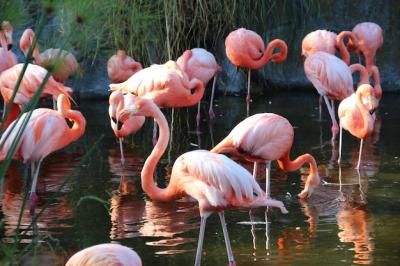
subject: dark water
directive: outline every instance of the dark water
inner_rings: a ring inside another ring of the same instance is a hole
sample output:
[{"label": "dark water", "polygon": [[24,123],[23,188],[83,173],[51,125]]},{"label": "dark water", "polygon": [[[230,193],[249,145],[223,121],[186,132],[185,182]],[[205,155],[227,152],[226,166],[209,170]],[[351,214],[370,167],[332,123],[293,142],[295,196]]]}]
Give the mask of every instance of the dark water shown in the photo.
[{"label": "dark water", "polygon": [[[269,98],[261,96],[255,97],[249,113],[270,112],[279,114],[287,118],[295,128],[295,138],[291,158],[307,152],[313,154],[318,162],[319,172],[325,184],[320,186],[309,200],[299,201],[296,195],[302,190],[302,180],[308,173],[307,167],[291,173],[283,173],[274,161],[272,165],[272,197],[284,201],[289,213],[285,215],[274,209],[267,213],[267,225],[264,209],[251,211],[254,224],[249,223],[249,212],[245,210],[232,210],[225,212],[234,254],[238,265],[348,265],[359,264],[396,265],[400,257],[400,199],[400,142],[398,138],[400,131],[400,95],[385,95],[379,108],[374,135],[365,143],[361,173],[354,169],[358,157],[359,140],[344,132],[343,164],[339,172],[336,160],[337,153],[330,144],[330,121],[325,108],[323,122],[318,122],[318,100],[316,94],[290,93],[277,93]],[[76,251],[95,244],[110,242],[120,243],[137,250],[145,265],[193,265],[195,257],[200,218],[196,204],[183,202],[161,203],[151,201],[143,192],[140,185],[140,172],[145,159],[152,149],[151,137],[152,125],[150,119],[138,134],[125,141],[126,169],[121,168],[119,160],[119,146],[111,130],[107,111],[108,103],[83,101],[79,108],[87,119],[87,130],[84,137],[64,150],[51,155],[43,163],[39,179],[38,190],[40,201],[37,211],[54,196],[56,200],[50,204],[37,223],[39,235],[53,239],[51,248],[44,242],[35,257],[29,256],[24,260],[24,265],[62,264]],[[204,119],[201,124],[200,133],[196,134],[194,119],[196,108],[175,110],[173,123],[170,110],[163,110],[173,127],[172,142],[157,168],[157,181],[160,186],[165,186],[174,160],[182,153],[199,148],[209,149],[220,140],[239,122],[245,118],[246,108],[244,98],[220,97],[216,103],[217,120],[210,126],[205,110],[209,107],[204,103]],[[23,197],[24,186],[22,165],[17,163],[11,166],[5,185],[0,217],[4,220],[4,231],[0,232],[4,242],[11,242]],[[227,265],[227,257],[221,228],[217,214],[208,219],[203,254],[202,265]],[[80,166],[80,160],[99,138],[102,133],[103,138],[86,164]],[[25,226],[31,222],[29,211],[24,211],[22,221]],[[259,169],[258,182],[264,187],[265,181],[264,170]],[[105,202],[96,201],[83,196],[95,196]],[[22,242],[30,243],[32,231]],[[339,173],[342,178],[342,187],[337,186]],[[252,164],[240,162],[251,171]]]}]

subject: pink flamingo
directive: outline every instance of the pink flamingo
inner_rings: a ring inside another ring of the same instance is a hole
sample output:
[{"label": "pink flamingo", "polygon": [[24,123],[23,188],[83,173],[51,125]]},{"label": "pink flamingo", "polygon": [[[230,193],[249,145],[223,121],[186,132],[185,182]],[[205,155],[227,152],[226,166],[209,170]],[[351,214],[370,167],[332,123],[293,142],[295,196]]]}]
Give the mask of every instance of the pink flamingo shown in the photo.
[{"label": "pink flamingo", "polygon": [[169,128],[165,117],[158,107],[150,99],[142,98],[136,101],[135,106],[126,109],[120,113],[120,120],[123,121],[132,115],[141,116],[152,116],[160,127],[160,135],[158,141],[150,155],[146,160],[141,173],[141,181],[143,190],[154,200],[167,202],[187,196],[191,197],[198,201],[201,220],[199,239],[195,263],[196,266],[200,265],[206,220],[212,212],[218,212],[223,230],[229,261],[229,265],[235,265],[224,216],[223,210],[230,207],[237,207],[254,208],[264,206],[270,206],[280,208],[283,213],[287,212],[282,202],[270,199],[266,197],[265,193],[250,174],[242,167],[224,155],[217,154],[203,150],[197,150],[186,153],[177,158],[173,166],[169,184],[166,188],[159,188],[154,182],[154,173],[158,162],[168,146],[169,138]]},{"label": "pink flamingo", "polygon": [[109,79],[114,83],[118,83],[123,82],[130,78],[133,74],[141,70],[142,70],[142,65],[134,60],[132,57],[128,56],[124,50],[119,49],[116,54],[110,57],[107,63],[107,68]]},{"label": "pink flamingo", "polygon": [[[46,68],[46,66],[51,65],[55,65],[54,71],[52,75],[56,81],[63,83],[73,74],[79,72],[80,70],[79,64],[73,54],[64,50],[52,48],[46,50],[42,53],[38,53],[40,52],[37,44],[33,52],[33,62],[36,64]],[[35,34],[32,29],[26,29],[23,34],[20,40],[20,48],[26,56],[33,41]]]},{"label": "pink flamingo", "polygon": [[16,55],[10,50],[12,46],[12,35],[13,29],[11,24],[7,21],[3,21],[2,24],[2,30],[0,33],[0,73],[5,70],[17,64],[18,62]]},{"label": "pink flamingo", "polygon": [[[263,67],[270,61],[277,63],[281,63],[286,59],[288,50],[286,43],[279,39],[275,39],[270,42],[266,49],[262,39],[256,32],[242,28],[233,31],[226,37],[225,42],[226,54],[231,63],[238,67],[248,68],[248,84],[246,100],[248,104],[250,100],[250,82],[251,70],[255,70]],[[279,48],[280,52],[274,53],[274,48]]]},{"label": "pink flamingo", "polygon": [[134,104],[136,100],[136,96],[135,96],[130,93],[124,94],[120,91],[115,91],[110,94],[109,100],[109,113],[111,125],[112,128],[116,137],[119,138],[121,158],[121,164],[123,165],[125,164],[125,160],[122,143],[123,139],[130,135],[135,133],[143,126],[145,119],[144,117],[132,117],[122,123],[122,122],[117,120],[120,111]]},{"label": "pink flamingo", "polygon": [[[70,101],[64,94],[59,94],[57,102],[57,111],[45,108],[36,109],[32,112],[26,127],[21,136],[14,157],[16,159],[22,159],[24,163],[31,162],[31,171],[33,178],[30,195],[30,202],[31,210],[33,210],[37,199],[36,190],[36,186],[41,163],[46,156],[55,151],[61,149],[80,138],[85,131],[86,120],[79,111],[71,110]],[[23,114],[19,120],[12,122],[16,124],[15,129],[11,126],[5,131],[0,140],[4,144],[0,151],[0,160],[4,160],[13,144],[14,140],[17,136],[20,129],[22,128],[23,122],[30,112]],[[65,120],[74,122],[71,128]]]},{"label": "pink flamingo", "polygon": [[140,258],[136,252],[129,248],[125,246],[119,244],[111,243],[106,243],[93,246],[86,248],[80,251],[75,254],[67,261],[66,266],[79,266],[86,265],[107,266],[111,265],[128,266],[142,266],[142,262]]},{"label": "pink flamingo", "polygon": [[[11,112],[4,124],[3,128],[7,128],[11,122],[15,120],[21,110],[31,99],[35,94],[39,88],[48,72],[43,67],[29,63],[25,72],[13,103],[11,107]],[[5,105],[4,104],[3,115],[5,110],[6,104],[8,104],[23,68],[23,64],[18,64],[4,71],[0,75],[0,90],[3,97]],[[59,95],[62,94],[69,96],[69,92],[71,89],[56,81],[51,77],[50,77],[44,87],[41,97],[46,97],[51,95],[55,101]]]},{"label": "pink flamingo", "polygon": [[[315,52],[306,58],[304,65],[304,70],[306,75],[318,92],[324,99],[332,121],[332,143],[333,143],[339,130],[339,127],[336,120],[333,100],[342,100],[349,96],[353,93],[353,81],[350,69],[343,61],[336,57],[325,52]],[[328,98],[332,100],[330,105]]]},{"label": "pink flamingo", "polygon": [[355,40],[349,40],[348,47],[351,50],[353,50],[360,55],[363,54],[365,58],[365,64],[369,74],[371,75],[372,71],[372,66],[375,65],[375,58],[377,50],[382,47],[383,43],[383,35],[381,27],[377,24],[372,22],[364,22],[359,24],[358,24],[353,28],[352,33],[355,37]]},{"label": "pink flamingo", "polygon": [[[214,95],[216,80],[217,73],[221,71],[221,67],[217,63],[213,54],[202,48],[195,48],[190,51],[192,51],[192,55],[186,63],[184,56],[179,57],[176,62],[180,67],[188,75],[189,79],[196,78],[203,82],[205,88],[210,79],[214,77],[213,82],[210,102],[209,113],[210,119],[215,119],[215,114],[213,110],[213,103]],[[200,105],[201,101],[199,101],[198,106],[198,110],[197,114],[196,119],[197,126],[199,126],[200,120]]]},{"label": "pink flamingo", "polygon": [[338,113],[340,121],[339,155],[338,161],[339,165],[341,160],[342,136],[342,128],[346,129],[354,136],[361,139],[360,146],[358,162],[356,168],[356,169],[360,169],[361,158],[363,143],[363,139],[370,135],[373,131],[374,121],[374,117],[370,113],[376,108],[378,103],[375,94],[374,89],[368,84],[362,84],[355,93],[345,99],[339,104]]},{"label": "pink flamingo", "polygon": [[[370,84],[370,77],[367,70],[363,65],[359,64],[354,64],[350,66],[351,73],[352,72],[353,73],[356,71],[360,72],[360,80],[357,86],[359,87],[360,85],[365,84]],[[372,75],[374,83],[375,96],[378,101],[380,101],[382,96],[382,90],[380,82],[380,74],[379,69],[377,66],[373,65],[371,68]]]},{"label": "pink flamingo", "polygon": [[269,197],[270,185],[270,171],[271,161],[277,160],[282,170],[287,171],[294,171],[298,169],[305,163],[309,163],[310,168],[310,172],[305,184],[303,191],[297,195],[301,198],[305,198],[310,196],[315,188],[320,182],[317,165],[314,157],[309,154],[304,154],[300,156],[293,161],[290,160],[290,152],[294,136],[294,132],[293,128],[287,119],[281,116],[271,113],[261,113],[250,116],[234,127],[227,137],[226,137],[210,151],[212,152],[221,153],[227,153],[240,156],[254,163],[253,174],[254,179],[257,172],[258,163],[262,162],[266,162],[266,193]]}]

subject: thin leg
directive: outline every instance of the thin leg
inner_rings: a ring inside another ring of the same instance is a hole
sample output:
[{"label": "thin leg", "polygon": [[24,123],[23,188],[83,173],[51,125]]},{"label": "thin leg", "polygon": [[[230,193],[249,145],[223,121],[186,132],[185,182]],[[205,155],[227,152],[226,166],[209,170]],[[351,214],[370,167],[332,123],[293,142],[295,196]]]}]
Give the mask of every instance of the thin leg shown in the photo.
[{"label": "thin leg", "polygon": [[267,207],[265,211],[265,219],[266,233],[265,231],[266,239],[266,250],[269,250],[269,228],[268,217],[268,213],[269,207]]},{"label": "thin leg", "polygon": [[152,141],[154,146],[156,145],[157,141],[157,124],[155,120],[153,122],[153,134]]},{"label": "thin leg", "polygon": [[332,110],[335,111],[335,107],[334,100],[330,100],[331,104]]},{"label": "thin leg", "polygon": [[359,156],[357,165],[355,169],[359,170],[360,168],[361,158],[363,146],[363,139],[361,139],[360,143]]},{"label": "thin leg", "polygon": [[38,162],[31,164],[33,169],[33,177],[31,189],[29,202],[30,204],[30,212],[31,216],[34,216],[35,212],[36,205],[38,198],[36,192],[37,181],[41,163],[43,159],[40,159]]},{"label": "thin leg", "polygon": [[266,197],[269,198],[270,198],[270,175],[271,161],[266,161]]},{"label": "thin leg", "polygon": [[335,117],[335,113],[333,109],[332,108],[331,104],[330,104],[328,99],[327,96],[323,96],[324,99],[330,115],[331,116],[332,124],[332,129],[331,127],[332,135],[332,145],[334,145],[334,141],[339,130],[339,127]]},{"label": "thin leg", "polygon": [[[253,240],[253,249],[256,250],[256,240],[255,227],[254,218],[252,214],[252,210],[250,208],[249,213],[249,214],[251,225],[251,233]],[[254,254],[255,256],[255,253]]]},{"label": "thin leg", "polygon": [[123,138],[119,138],[120,149],[121,159],[121,164],[124,168],[125,163],[125,159],[123,149]]},{"label": "thin leg", "polygon": [[198,104],[198,108],[197,112],[198,110],[196,117],[196,122],[197,128],[199,127],[200,119],[200,113],[201,105],[201,101],[199,101]]},{"label": "thin leg", "polygon": [[224,212],[223,211],[218,213],[220,218],[221,223],[224,235],[225,242],[227,251],[229,266],[234,266],[236,265],[235,262],[231,246],[227,229],[224,214]]},{"label": "thin leg", "polygon": [[250,96],[250,87],[251,73],[251,69],[249,69],[248,72],[248,78],[247,91],[246,102],[249,103],[251,99]]},{"label": "thin leg", "polygon": [[341,162],[342,143],[342,135],[343,129],[341,125],[340,124],[340,129],[339,133],[340,131],[339,138],[339,150],[338,161],[339,166]]},{"label": "thin leg", "polygon": [[319,121],[322,121],[322,106],[323,98],[320,94],[319,99]]},{"label": "thin leg", "polygon": [[256,180],[258,169],[258,162],[254,162],[253,167],[253,178]]},{"label": "thin leg", "polygon": [[53,109],[56,110],[57,110],[57,100],[53,98]]},{"label": "thin leg", "polygon": [[200,231],[199,234],[198,245],[196,253],[195,266],[199,266],[201,265],[202,247],[203,243],[204,235],[205,230],[206,222],[207,217],[201,217]]},{"label": "thin leg", "polygon": [[215,115],[214,111],[213,110],[213,105],[215,89],[217,75],[215,75],[213,79],[213,82],[211,95],[209,107],[209,118],[212,120],[214,120],[216,116]]}]

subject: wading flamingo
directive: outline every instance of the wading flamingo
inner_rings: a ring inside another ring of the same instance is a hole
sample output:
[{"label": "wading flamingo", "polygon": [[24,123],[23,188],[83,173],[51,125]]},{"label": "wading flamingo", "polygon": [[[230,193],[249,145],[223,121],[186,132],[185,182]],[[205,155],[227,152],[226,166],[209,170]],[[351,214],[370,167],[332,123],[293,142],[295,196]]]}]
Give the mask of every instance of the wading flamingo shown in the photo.
[{"label": "wading flamingo", "polygon": [[17,64],[18,62],[16,55],[11,51],[12,43],[12,35],[13,29],[11,24],[7,21],[3,21],[1,27],[2,25],[2,31],[0,31],[0,73],[5,70]]},{"label": "wading flamingo", "polygon": [[375,65],[375,58],[377,50],[382,47],[383,43],[383,35],[381,27],[377,24],[372,22],[365,22],[358,24],[352,29],[352,33],[355,37],[354,41],[350,39],[348,43],[348,49],[353,50],[360,55],[362,54],[365,58],[365,64],[369,74],[371,75],[372,71],[372,66]]},{"label": "wading flamingo", "polygon": [[118,83],[123,82],[127,80],[135,73],[142,70],[142,65],[134,60],[132,57],[128,56],[124,50],[119,49],[116,54],[110,57],[107,63],[108,78],[114,83]]},{"label": "wading flamingo", "polygon": [[293,128],[287,119],[281,116],[271,113],[261,113],[250,116],[234,127],[227,137],[225,138],[211,150],[211,152],[222,153],[227,153],[238,156],[244,157],[245,159],[254,163],[253,178],[257,172],[258,163],[262,162],[266,162],[266,195],[270,196],[270,169],[271,161],[277,160],[281,169],[285,171],[294,171],[300,168],[304,163],[308,163],[310,167],[310,172],[302,192],[297,195],[301,198],[305,198],[311,195],[315,187],[319,185],[320,181],[317,165],[314,157],[309,154],[304,154],[300,156],[293,161],[290,160],[290,153],[293,142],[294,134]]},{"label": "wading flamingo", "polygon": [[[209,81],[213,78],[213,82],[210,102],[209,111],[209,115],[210,119],[215,119],[215,114],[213,110],[213,103],[215,87],[217,74],[221,71],[221,67],[217,63],[213,54],[202,48],[195,48],[191,49],[192,55],[186,63],[184,56],[179,57],[176,62],[184,72],[188,75],[189,79],[196,78],[203,82],[205,88]],[[198,106],[198,110],[196,118],[197,127],[199,126],[200,120],[200,105],[201,101],[199,101]]]},{"label": "wading flamingo", "polygon": [[206,222],[207,219],[212,212],[218,212],[223,230],[228,255],[229,265],[235,265],[233,254],[231,248],[223,210],[232,207],[237,207],[254,208],[268,206],[280,208],[283,213],[287,212],[282,202],[267,198],[264,192],[247,170],[224,155],[217,154],[203,150],[197,150],[186,153],[177,158],[173,166],[169,184],[166,188],[159,188],[154,182],[154,173],[158,162],[168,146],[169,138],[169,129],[167,121],[165,117],[158,107],[150,99],[142,98],[136,101],[135,106],[120,113],[120,120],[124,121],[132,115],[145,116],[152,116],[160,127],[160,134],[159,139],[150,155],[146,160],[141,173],[141,182],[143,190],[148,196],[154,200],[167,202],[187,196],[191,197],[198,201],[201,221],[198,246],[196,256],[195,265],[199,266],[201,262],[202,247]]},{"label": "wading flamingo", "polygon": [[136,252],[129,248],[125,246],[119,244],[111,243],[106,243],[93,246],[86,248],[76,253],[67,261],[66,266],[87,266],[91,265],[102,266],[116,265],[121,266],[142,266],[142,262],[140,258]]},{"label": "wading flamingo", "polygon": [[346,129],[354,136],[361,139],[360,146],[358,162],[356,168],[356,170],[360,168],[361,159],[363,144],[363,140],[373,132],[374,120],[373,114],[372,116],[370,112],[373,112],[377,106],[378,102],[375,97],[375,93],[373,88],[368,84],[364,84],[359,87],[355,93],[345,99],[339,104],[338,113],[340,121],[339,155],[338,161],[339,165],[341,160],[342,136],[342,128]]},{"label": "wading flamingo", "polygon": [[[41,66],[45,68],[50,65],[56,66],[52,75],[56,81],[63,83],[72,75],[79,72],[80,70],[79,64],[73,54],[64,50],[61,50],[57,48],[51,48],[46,50],[42,53],[39,53],[38,43],[33,52],[33,63]],[[21,37],[20,42],[20,48],[25,55],[26,56],[33,41],[35,34],[32,29],[26,29]]]},{"label": "wading flamingo", "polygon": [[[248,104],[250,100],[250,84],[251,70],[256,70],[261,68],[267,64],[270,61],[277,63],[281,63],[286,59],[288,50],[286,43],[279,39],[274,39],[268,44],[266,48],[262,39],[256,32],[242,28],[233,31],[226,37],[225,42],[226,54],[231,63],[238,67],[248,68],[248,84],[246,100]],[[274,53],[274,49],[279,48],[279,52]]]},{"label": "wading flamingo", "polygon": [[[304,65],[304,69],[306,76],[324,99],[332,121],[332,145],[334,145],[334,141],[339,130],[339,127],[336,120],[334,104],[333,100],[342,100],[349,96],[353,93],[353,80],[351,72],[348,66],[340,59],[332,55],[325,52],[315,52],[306,58]],[[331,99],[331,104],[329,103],[329,99]]]},{"label": "wading flamingo", "polygon": [[[16,159],[22,159],[25,164],[31,162],[32,183],[30,195],[30,204],[31,210],[34,210],[37,199],[36,190],[36,186],[41,163],[46,156],[55,151],[61,149],[80,138],[85,131],[86,120],[79,111],[71,110],[70,101],[64,94],[59,94],[57,101],[57,111],[46,108],[40,108],[33,111],[28,123],[20,138],[14,157]],[[14,129],[10,126],[1,137],[0,142],[4,144],[0,151],[0,160],[4,160],[9,150],[12,146],[13,142],[22,126],[25,118],[30,113],[24,113],[18,121],[12,123],[17,123]],[[73,126],[69,126],[68,121],[73,122]]]},{"label": "wading flamingo", "polygon": [[119,138],[121,159],[121,164],[124,165],[125,163],[125,159],[123,149],[123,139],[130,135],[136,133],[143,125],[146,118],[138,116],[131,117],[127,120],[123,122],[117,120],[120,111],[134,104],[136,100],[136,96],[135,96],[130,93],[124,94],[120,91],[115,91],[110,94],[109,100],[109,115],[112,128],[116,137]]},{"label": "wading flamingo", "polygon": [[[4,123],[3,128],[7,128],[11,122],[15,120],[21,110],[32,98],[40,87],[47,73],[46,69],[38,65],[28,64],[15,98],[9,115]],[[5,112],[6,103],[8,104],[23,68],[23,64],[18,64],[4,71],[0,75],[0,90],[4,100],[3,117]],[[71,89],[56,81],[51,77],[50,77],[44,87],[41,97],[46,97],[50,95],[53,97],[53,101],[57,100],[57,97],[61,94],[67,95],[69,97],[69,92]]]}]

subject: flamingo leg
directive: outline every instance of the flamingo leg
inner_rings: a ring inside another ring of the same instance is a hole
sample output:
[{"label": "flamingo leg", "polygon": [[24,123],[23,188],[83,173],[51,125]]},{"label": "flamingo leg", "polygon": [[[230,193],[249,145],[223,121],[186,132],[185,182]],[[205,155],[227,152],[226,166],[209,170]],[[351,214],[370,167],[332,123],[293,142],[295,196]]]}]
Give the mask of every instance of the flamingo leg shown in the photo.
[{"label": "flamingo leg", "polygon": [[42,157],[38,162],[31,162],[33,177],[31,188],[29,201],[30,207],[30,212],[32,216],[34,215],[34,211],[36,207],[36,205],[38,198],[36,193],[36,189],[38,177],[39,172],[41,163],[43,159]]},{"label": "flamingo leg", "polygon": [[215,115],[215,114],[213,110],[213,106],[214,96],[215,91],[216,79],[217,75],[215,75],[213,79],[213,83],[212,88],[210,101],[209,110],[209,118],[212,120],[214,120],[216,116]]},{"label": "flamingo leg", "polygon": [[198,129],[200,122],[200,113],[201,105],[201,101],[199,101],[198,104],[198,106],[196,118],[196,123]]},{"label": "flamingo leg", "polygon": [[246,103],[246,113],[247,117],[249,116],[249,112],[250,106],[249,106],[251,98],[250,100],[250,85],[251,75],[251,71],[249,68],[248,73],[248,81],[247,88],[248,86],[247,90]]},{"label": "flamingo leg", "polygon": [[266,250],[269,250],[269,244],[270,240],[269,235],[269,228],[268,217],[268,213],[269,207],[267,207],[265,211],[265,221],[266,233],[265,231],[266,239]]},{"label": "flamingo leg", "polygon": [[57,100],[53,98],[53,110],[57,110]]},{"label": "flamingo leg", "polygon": [[253,178],[256,180],[258,168],[258,162],[254,162],[253,167]]},{"label": "flamingo leg", "polygon": [[120,149],[121,159],[121,164],[124,168],[125,164],[125,159],[123,149],[123,138],[119,138]]},{"label": "flamingo leg", "polygon": [[332,124],[332,129],[331,127],[332,135],[332,146],[334,145],[334,141],[339,130],[339,127],[335,117],[335,112],[332,108],[331,104],[329,102],[329,98],[328,100],[327,96],[323,96],[324,99],[330,115],[331,116]]},{"label": "flamingo leg", "polygon": [[342,143],[342,139],[343,129],[341,125],[340,124],[340,129],[339,133],[340,131],[339,138],[339,150],[338,161],[339,166],[341,162]]},{"label": "flamingo leg", "polygon": [[[254,218],[252,214],[252,210],[250,208],[249,213],[249,214],[251,225],[251,233],[253,241],[253,249],[256,250],[256,240],[255,227]],[[255,253],[254,254],[255,256]]]},{"label": "flamingo leg", "polygon": [[355,169],[359,170],[360,169],[361,159],[362,152],[363,146],[363,139],[361,139],[360,143],[359,156],[357,165]]},{"label": "flamingo leg", "polygon": [[323,98],[320,94],[319,99],[319,121],[322,121],[322,106]]},{"label": "flamingo leg", "polygon": [[269,198],[270,198],[270,175],[271,161],[266,161],[266,197]]},{"label": "flamingo leg", "polygon": [[223,211],[218,213],[219,215],[223,231],[226,247],[227,251],[229,266],[236,266],[232,250],[228,233],[225,219],[224,214],[224,212]]},{"label": "flamingo leg", "polygon": [[157,142],[157,124],[155,120],[153,122],[153,136],[152,138],[153,146],[155,146]]},{"label": "flamingo leg", "polygon": [[201,264],[202,247],[204,238],[204,234],[205,230],[206,222],[207,217],[203,217],[202,215],[201,219],[200,230],[199,234],[198,245],[196,253],[195,266],[200,266]]}]

